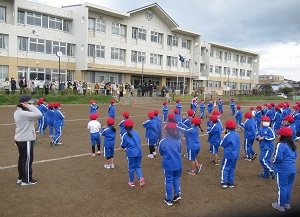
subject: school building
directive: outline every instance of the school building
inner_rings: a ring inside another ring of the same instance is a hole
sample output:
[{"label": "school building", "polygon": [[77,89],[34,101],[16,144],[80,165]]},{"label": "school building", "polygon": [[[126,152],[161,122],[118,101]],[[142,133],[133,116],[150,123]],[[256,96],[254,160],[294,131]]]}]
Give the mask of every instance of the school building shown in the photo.
[{"label": "school building", "polygon": [[160,87],[164,85],[178,89],[185,89],[189,94],[196,88],[201,92],[221,94],[232,91],[250,91],[255,88],[258,83],[259,71],[259,54],[257,53],[211,42],[202,41],[200,33],[189,31],[182,28],[156,3],[126,12],[122,12],[89,3],[66,6],[59,8],[24,0],[1,0],[0,5],[0,84],[7,77],[19,80],[24,76],[29,80],[65,81],[70,80],[85,81],[93,87],[95,83],[106,82],[122,83],[131,82],[136,87],[143,82],[152,82]]}]

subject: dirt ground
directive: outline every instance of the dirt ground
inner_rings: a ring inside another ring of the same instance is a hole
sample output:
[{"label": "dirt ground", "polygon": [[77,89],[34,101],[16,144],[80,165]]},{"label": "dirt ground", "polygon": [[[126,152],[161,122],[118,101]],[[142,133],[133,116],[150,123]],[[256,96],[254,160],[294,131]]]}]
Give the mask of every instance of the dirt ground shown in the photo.
[{"label": "dirt ground", "polygon": [[[251,162],[243,161],[243,131],[239,131],[241,138],[241,150],[235,173],[235,189],[221,189],[220,184],[220,167],[211,163],[213,157],[209,150],[209,146],[205,132],[207,118],[202,120],[202,127],[205,133],[200,133],[201,149],[197,159],[203,166],[200,174],[192,176],[187,173],[190,165],[187,159],[183,158],[183,171],[181,179],[182,200],[172,206],[168,206],[164,203],[165,191],[163,171],[161,167],[161,156],[151,159],[147,157],[149,151],[144,137],[145,131],[141,123],[147,119],[147,113],[156,109],[162,111],[162,103],[154,102],[150,104],[137,104],[133,107],[120,104],[116,104],[116,114],[117,135],[115,147],[115,169],[104,169],[105,159],[102,155],[94,157],[90,156],[91,148],[87,126],[89,119],[89,104],[83,105],[62,105],[61,111],[66,112],[65,124],[61,140],[62,146],[50,147],[47,128],[47,135],[37,137],[37,145],[34,149],[33,177],[38,180],[38,184],[31,186],[20,186],[16,184],[18,175],[17,170],[18,151],[14,143],[14,134],[15,126],[13,118],[14,106],[0,106],[1,139],[0,166],[0,216],[28,216],[32,217],[77,216],[180,216],[271,216],[280,215],[279,211],[272,208],[271,203],[276,201],[277,197],[276,181],[271,179],[267,180],[258,178],[257,175],[263,171],[258,159]],[[144,188],[127,186],[128,178],[126,155],[123,150],[119,149],[120,141],[118,125],[122,119],[123,111],[128,111],[135,124],[134,129],[139,131],[142,139],[143,151],[142,171],[147,183]],[[292,209],[283,215],[289,216],[300,209],[300,183],[299,169],[300,156],[297,160],[298,171],[292,193],[291,204]],[[100,116],[99,120],[103,127],[106,121],[108,105],[102,104],[99,110]],[[227,119],[231,119],[228,103],[224,108],[224,114],[221,118],[223,125]],[[244,114],[252,106],[259,105],[254,102],[240,103]],[[260,154],[258,143],[256,140],[254,146],[255,151]],[[188,110],[188,104],[183,104],[183,114]],[[176,107],[173,102],[169,107],[171,112]],[[223,150],[220,146],[219,156],[222,160]],[[300,142],[296,141],[297,145],[299,150]],[[183,151],[185,148],[185,142],[183,142]]]}]

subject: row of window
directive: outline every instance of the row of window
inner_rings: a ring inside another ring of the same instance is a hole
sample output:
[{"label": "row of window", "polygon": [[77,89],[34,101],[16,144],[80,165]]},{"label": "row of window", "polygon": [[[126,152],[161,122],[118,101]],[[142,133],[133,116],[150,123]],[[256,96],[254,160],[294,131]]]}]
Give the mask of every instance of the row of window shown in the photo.
[{"label": "row of window", "polygon": [[[238,71],[239,73],[240,71],[239,76],[244,76],[251,77],[252,75],[252,70],[247,70],[247,71],[244,69],[232,68],[232,74],[233,76],[237,76],[238,75]],[[222,70],[222,66],[215,66],[215,71],[213,71],[213,65],[210,65],[210,73],[221,74]],[[230,67],[224,67],[224,74],[225,76],[230,75],[231,69]]]},{"label": "row of window", "polygon": [[70,32],[71,28],[71,21],[69,20],[63,19],[58,17],[50,16],[38,13],[20,10],[18,12],[18,16],[17,20],[19,24],[26,24],[46,28],[64,31],[66,32]]},{"label": "row of window", "polygon": [[[88,25],[88,30],[103,33],[107,32],[106,31],[106,21],[101,19],[89,18]],[[126,37],[126,26],[119,23],[113,22],[112,23],[112,34],[124,37]],[[132,27],[132,38],[146,41],[147,35],[147,30],[142,28]],[[155,43],[162,44],[163,42],[163,34],[158,32],[152,31],[151,30],[151,35],[150,40]],[[172,46],[178,47],[178,37],[169,35],[167,37],[167,45]],[[191,40],[190,40],[183,38],[182,41],[182,48],[190,49],[191,45]]]},{"label": "row of window", "polygon": [[[208,81],[208,87],[221,88],[221,81]],[[251,90],[251,84],[249,83],[239,83],[239,90]],[[229,82],[229,87],[232,89],[237,89],[238,83],[236,82]],[[223,82],[223,87],[226,86],[228,86],[228,82]]]},{"label": "row of window", "polygon": [[[215,51],[212,48],[210,51],[210,57],[213,58],[215,53],[215,55],[216,59],[220,59],[220,60],[224,59],[226,61],[230,61],[237,62],[237,64],[240,60],[240,63],[246,63],[246,60],[248,64],[252,66],[252,61],[254,60],[250,57],[248,57],[240,55],[232,54],[230,53],[217,50]],[[223,54],[224,52],[224,56],[223,58]]]}]

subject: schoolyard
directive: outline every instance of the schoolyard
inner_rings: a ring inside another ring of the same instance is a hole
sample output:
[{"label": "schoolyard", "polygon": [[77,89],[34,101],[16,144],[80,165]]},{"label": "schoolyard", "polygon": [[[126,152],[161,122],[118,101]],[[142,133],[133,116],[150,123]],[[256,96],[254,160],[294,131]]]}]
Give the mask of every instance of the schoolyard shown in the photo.
[{"label": "schoolyard", "polygon": [[[91,147],[87,125],[89,118],[89,102],[84,105],[62,105],[61,111],[66,113],[61,146],[50,147],[48,128],[45,136],[37,136],[37,144],[34,150],[33,177],[39,181],[36,185],[28,186],[20,186],[16,184],[17,178],[17,169],[18,151],[14,143],[14,134],[15,126],[13,116],[16,106],[0,106],[1,121],[0,186],[0,216],[30,216],[34,217],[71,216],[199,216],[271,216],[283,215],[278,211],[272,208],[271,203],[277,200],[276,181],[271,179],[267,180],[258,178],[257,175],[263,171],[258,159],[250,162],[243,160],[243,131],[239,132],[241,139],[241,150],[235,174],[235,189],[221,189],[220,184],[220,167],[211,163],[213,156],[209,151],[209,146],[207,142],[206,127],[207,118],[202,119],[203,134],[200,131],[201,149],[197,159],[203,166],[200,174],[192,176],[187,173],[190,165],[187,159],[183,158],[183,171],[181,179],[182,200],[168,207],[164,202],[165,192],[164,179],[160,155],[153,159],[147,157],[149,152],[144,135],[146,130],[142,127],[142,122],[148,119],[147,113],[156,109],[162,114],[162,102],[155,102],[131,106],[123,104],[116,104],[116,122],[117,134],[115,146],[115,168],[107,170],[103,166],[106,161],[103,155],[93,157],[90,155]],[[128,184],[127,162],[125,153],[120,147],[119,125],[124,111],[128,111],[135,124],[133,128],[140,133],[142,140],[143,159],[142,164],[143,174],[146,180],[146,186],[140,188],[136,179],[136,187],[131,188]],[[298,156],[297,163],[298,171],[293,190],[291,202],[292,209],[284,214],[289,215],[300,209],[300,187],[299,164],[300,160]],[[100,104],[99,113],[99,120],[102,126],[106,125],[108,104]],[[244,114],[251,106],[262,105],[267,102],[250,102],[240,102]],[[230,115],[228,102],[224,107],[224,113],[221,119],[224,126],[226,120],[235,118]],[[183,104],[182,115],[189,109],[189,103]],[[253,147],[259,156],[259,146],[256,140]],[[175,107],[175,103],[169,103],[170,113]],[[222,159],[223,148],[219,148],[219,158]],[[299,150],[300,141],[295,142]],[[185,143],[183,139],[183,150],[185,150]],[[196,114],[199,115],[199,108]]]}]

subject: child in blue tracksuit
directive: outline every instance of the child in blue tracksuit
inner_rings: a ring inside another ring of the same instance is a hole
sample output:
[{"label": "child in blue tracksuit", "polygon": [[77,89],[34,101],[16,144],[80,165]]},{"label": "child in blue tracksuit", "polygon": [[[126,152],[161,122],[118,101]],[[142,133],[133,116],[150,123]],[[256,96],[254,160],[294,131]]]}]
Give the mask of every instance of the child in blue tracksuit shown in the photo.
[{"label": "child in blue tracksuit", "polygon": [[195,173],[200,173],[203,164],[199,164],[196,158],[199,153],[201,148],[199,136],[199,131],[198,129],[200,128],[201,120],[200,118],[195,117],[190,120],[191,126],[192,127],[188,127],[182,123],[178,123],[178,128],[180,132],[184,133],[186,139],[187,139],[186,143],[188,155],[188,158],[191,163],[191,168],[192,169],[188,170],[188,174],[193,175],[197,174]]},{"label": "child in blue tracksuit", "polygon": [[214,162],[215,165],[218,165],[219,158],[218,157],[218,151],[220,144],[221,140],[222,130],[221,125],[219,124],[217,115],[213,115],[210,117],[210,121],[212,124],[207,128],[208,140],[207,140],[212,148],[212,152],[214,155],[214,160],[211,162]]},{"label": "child in blue tracksuit", "polygon": [[174,116],[177,124],[181,122],[181,118],[179,112],[179,111],[176,107],[174,110]]},{"label": "child in blue tracksuit", "polygon": [[95,146],[97,145],[98,150],[97,155],[99,155],[101,154],[100,147],[101,143],[100,136],[101,125],[99,121],[97,120],[98,116],[98,114],[96,113],[90,115],[90,120],[86,128],[90,130],[90,138],[92,147],[92,151],[91,156],[95,156]]},{"label": "child in blue tracksuit", "polygon": [[119,123],[120,131],[120,141],[122,139],[122,135],[126,132],[126,130],[124,126],[124,122],[129,118],[129,112],[125,111],[127,112],[123,112],[122,117],[123,115],[123,120]]},{"label": "child in blue tracksuit", "polygon": [[99,108],[99,106],[97,105],[95,100],[90,100],[90,114],[98,113],[97,112],[97,111]]},{"label": "child in blue tracksuit", "polygon": [[255,139],[256,133],[255,122],[253,118],[252,117],[252,113],[250,112],[246,112],[244,116],[246,119],[247,120],[243,123],[240,123],[241,128],[245,129],[244,130],[244,143],[245,157],[242,158],[245,160],[250,161],[255,159],[257,155],[253,148],[253,144]]},{"label": "child in blue tracksuit", "polygon": [[49,129],[49,137],[52,138],[54,137],[54,131],[53,133],[54,123],[54,110],[53,103],[49,103],[48,105],[47,118],[47,122]]},{"label": "child in blue tracksuit", "polygon": [[271,122],[270,121],[270,126],[273,126],[274,113],[272,105],[268,105],[268,108],[265,114],[265,116],[268,116],[270,118]]},{"label": "child in blue tracksuit", "polygon": [[[194,116],[194,111],[190,109],[190,110],[187,111],[187,113],[188,117],[186,118],[185,116],[183,117],[181,122],[187,127],[189,128],[191,127],[191,123],[190,121]],[[186,143],[186,153],[184,155],[185,158],[188,158],[188,154],[187,143],[188,140],[187,135],[184,134],[185,139]]]},{"label": "child in blue tracksuit", "polygon": [[209,118],[212,112],[213,108],[213,101],[211,98],[207,105],[207,108],[208,114],[205,116]]},{"label": "child in blue tracksuit", "polygon": [[108,116],[111,118],[115,119],[115,109],[114,100],[110,100],[110,104],[108,108]]},{"label": "child in blue tracksuit", "polygon": [[38,119],[38,127],[39,135],[44,135],[44,132],[48,124],[47,125],[47,120],[48,106],[46,104],[46,99],[44,98],[40,98],[38,102],[38,108],[41,112],[44,115]]},{"label": "child in blue tracksuit", "polygon": [[162,138],[162,122],[159,116],[159,112],[158,110],[154,110],[153,112],[154,114],[154,118],[157,124],[157,128],[158,136],[156,144],[156,146],[158,146],[160,141]]},{"label": "child in blue tracksuit", "polygon": [[158,137],[157,124],[156,120],[154,118],[154,114],[153,112],[149,112],[148,115],[149,120],[143,122],[143,127],[146,128],[145,136],[147,139],[147,143],[149,147],[149,152],[151,153],[147,156],[150,158],[154,158],[156,156],[155,147],[155,146],[157,142]]},{"label": "child in blue tracksuit", "polygon": [[136,172],[137,177],[140,183],[140,187],[143,187],[145,184],[145,180],[142,173],[141,163],[142,159],[141,140],[139,133],[135,130],[133,130],[134,122],[130,119],[128,119],[124,121],[124,126],[125,132],[122,136],[121,143],[121,148],[125,149],[128,162],[128,168],[129,180],[128,184],[132,187],[136,186],[135,185],[134,178],[134,172]]},{"label": "child in blue tracksuit", "polygon": [[279,141],[276,145],[273,160],[274,171],[275,171],[277,175],[277,179],[278,197],[277,202],[272,203],[273,208],[277,209],[283,213],[286,209],[291,209],[290,203],[291,195],[294,182],[297,171],[296,170],[296,166],[295,162],[297,157],[297,153],[296,146],[291,138],[293,133],[291,129],[286,127],[283,127],[278,131]]},{"label": "child in blue tracksuit", "polygon": [[225,134],[220,144],[224,149],[223,157],[222,161],[221,170],[221,187],[224,188],[228,188],[226,187],[233,188],[234,186],[235,170],[237,161],[239,156],[240,146],[240,138],[239,133],[235,132],[236,124],[233,120],[227,120],[225,124],[226,128]]},{"label": "child in blue tracksuit", "polygon": [[218,103],[218,109],[221,114],[223,114],[223,102],[221,98],[217,99],[219,100]]},{"label": "child in blue tracksuit", "polygon": [[283,121],[282,125],[287,127],[291,128],[293,132],[292,139],[294,142],[296,138],[296,128],[294,122],[294,117],[290,115],[286,115],[283,119]]},{"label": "child in blue tracksuit", "polygon": [[195,111],[194,112],[194,115],[196,115],[196,111],[197,111],[198,104],[196,99],[193,99],[191,105],[191,110]]},{"label": "child in blue tracksuit", "polygon": [[200,118],[203,119],[204,118],[205,108],[205,104],[203,99],[201,99],[200,108]]},{"label": "child in blue tracksuit", "polygon": [[241,108],[240,104],[239,106],[238,104],[236,108],[237,108],[237,110],[235,116],[235,118],[237,126],[237,131],[240,131],[240,127],[241,129],[240,125],[242,120],[242,116],[243,114]]},{"label": "child in blue tracksuit", "polygon": [[[164,200],[168,205],[172,205],[174,201],[175,202],[181,200],[181,196],[180,179],[182,171],[181,149],[182,147],[181,142],[176,132],[177,124],[170,122],[165,126],[166,132],[166,137],[160,141],[159,148],[159,152],[162,157],[162,167],[164,171],[166,196]],[[172,195],[172,186],[174,189],[174,198]]]},{"label": "child in blue tracksuit", "polygon": [[114,167],[114,150],[116,134],[116,129],[114,126],[114,119],[112,118],[108,118],[107,121],[107,126],[105,126],[101,129],[100,134],[105,137],[104,138],[103,147],[104,145],[104,157],[106,158],[107,162],[104,166],[104,168],[109,169],[113,169]]},{"label": "child in blue tracksuit", "polygon": [[261,123],[262,115],[263,117],[262,112],[262,106],[258,105],[256,108],[257,111],[256,111],[254,119],[255,119],[256,127],[256,133],[260,127]]},{"label": "child in blue tracksuit", "polygon": [[163,110],[162,108],[163,116],[163,123],[166,123],[167,121],[167,117],[169,109],[170,108],[166,105],[169,104],[165,101],[164,103],[163,101]]},{"label": "child in blue tracksuit", "polygon": [[270,121],[269,117],[263,115],[262,120],[262,126],[258,131],[256,135],[256,140],[260,141],[259,142],[260,150],[261,151],[259,160],[264,170],[264,172],[263,173],[258,175],[258,177],[268,179],[271,173],[272,179],[275,179],[275,174],[272,167],[271,166],[271,159],[274,148],[274,146],[275,134],[273,130],[270,126]]},{"label": "child in blue tracksuit", "polygon": [[181,102],[178,98],[176,101],[176,107],[178,110],[178,114],[181,115],[181,112],[182,106]]},{"label": "child in blue tracksuit", "polygon": [[59,102],[55,102],[54,105],[55,110],[54,111],[54,124],[55,134],[53,139],[50,143],[51,148],[53,145],[57,146],[63,144],[59,142],[59,140],[62,135],[62,128],[64,125],[64,123],[65,113],[63,113],[60,111],[61,105]]},{"label": "child in blue tracksuit", "polygon": [[275,106],[275,113],[273,121],[274,125],[273,123],[273,129],[276,136],[278,130],[282,127],[282,113],[279,106]]},{"label": "child in blue tracksuit", "polygon": [[231,111],[231,115],[234,116],[235,114],[235,103],[234,98],[231,98],[230,107]]}]

